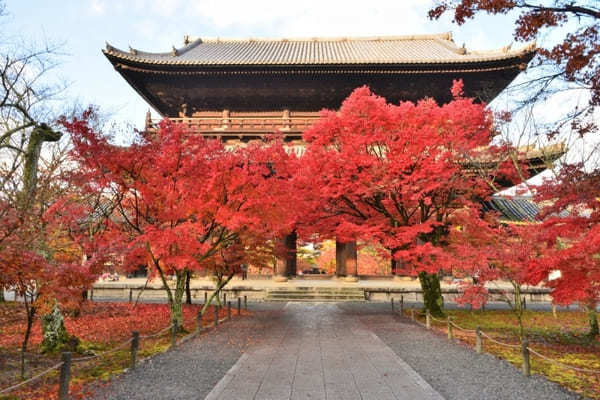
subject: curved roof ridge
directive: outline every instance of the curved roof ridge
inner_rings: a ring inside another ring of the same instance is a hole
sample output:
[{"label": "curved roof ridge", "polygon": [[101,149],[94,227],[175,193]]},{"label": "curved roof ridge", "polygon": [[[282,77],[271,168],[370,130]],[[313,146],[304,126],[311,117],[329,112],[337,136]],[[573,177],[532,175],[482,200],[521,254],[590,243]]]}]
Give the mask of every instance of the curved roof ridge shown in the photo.
[{"label": "curved roof ridge", "polygon": [[396,35],[357,36],[332,36],[296,37],[259,37],[231,38],[211,37],[196,39],[208,43],[216,43],[239,42],[243,43],[256,42],[348,42],[371,41],[386,41],[409,40],[419,40],[436,39],[452,41],[452,32],[444,32],[446,33],[430,34]]},{"label": "curved roof ridge", "polygon": [[199,38],[192,41],[180,48],[176,48],[173,44],[173,50],[169,52],[152,52],[140,50],[129,46],[129,51],[125,51],[113,46],[106,42],[106,52],[118,53],[136,56],[140,57],[147,56],[159,57],[162,56],[174,56],[181,55],[190,50],[194,48],[204,41],[200,38]]}]

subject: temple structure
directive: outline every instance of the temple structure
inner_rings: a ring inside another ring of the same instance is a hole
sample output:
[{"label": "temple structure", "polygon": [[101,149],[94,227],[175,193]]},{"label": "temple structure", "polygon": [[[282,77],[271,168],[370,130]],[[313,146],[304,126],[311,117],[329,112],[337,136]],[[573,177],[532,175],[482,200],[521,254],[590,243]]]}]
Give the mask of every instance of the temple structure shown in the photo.
[{"label": "temple structure", "polygon": [[[192,39],[186,36],[182,47],[163,53],[150,53],[131,48],[126,52],[107,44],[104,54],[126,81],[164,118],[183,124],[198,134],[222,139],[233,144],[261,138],[278,130],[291,146],[301,146],[302,133],[317,120],[321,109],[338,109],[343,101],[356,87],[367,85],[376,93],[393,103],[430,97],[442,104],[451,100],[450,88],[454,79],[463,79],[465,86],[465,94],[484,102],[490,102],[524,69],[535,54],[535,45],[528,45],[519,49],[504,48],[492,51],[470,51],[455,44],[450,33],[432,35],[350,38],[256,39]],[[337,243],[337,274],[355,278],[357,270],[355,243]],[[292,233],[283,240],[290,256],[278,263],[275,278],[282,280],[296,272],[296,235]],[[547,162],[561,156],[564,149],[549,154],[543,154],[537,151],[522,156],[527,159],[531,176],[546,168]],[[147,113],[146,128],[151,130],[156,125]],[[494,166],[494,160],[480,160],[487,166]]]}]

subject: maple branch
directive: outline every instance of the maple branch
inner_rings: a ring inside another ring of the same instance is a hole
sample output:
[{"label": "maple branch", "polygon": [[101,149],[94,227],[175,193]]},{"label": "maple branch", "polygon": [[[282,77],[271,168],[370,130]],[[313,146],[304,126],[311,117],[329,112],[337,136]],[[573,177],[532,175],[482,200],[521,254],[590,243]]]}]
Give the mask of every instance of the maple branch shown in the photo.
[{"label": "maple branch", "polygon": [[547,6],[535,5],[527,3],[523,3],[521,4],[515,4],[515,7],[520,8],[525,8],[532,9],[538,11],[549,11],[557,13],[570,13],[574,14],[578,16],[589,16],[595,18],[600,18],[600,11],[595,10],[595,9],[582,6],[578,6],[573,3],[565,5],[561,7],[551,7]]}]

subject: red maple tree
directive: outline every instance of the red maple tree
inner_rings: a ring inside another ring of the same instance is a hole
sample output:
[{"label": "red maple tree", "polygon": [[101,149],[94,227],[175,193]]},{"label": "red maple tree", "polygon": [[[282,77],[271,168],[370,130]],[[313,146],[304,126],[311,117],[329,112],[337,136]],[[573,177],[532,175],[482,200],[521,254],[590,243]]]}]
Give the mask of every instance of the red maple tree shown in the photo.
[{"label": "red maple tree", "polygon": [[[600,170],[586,172],[581,164],[573,164],[563,167],[556,179],[548,180],[536,188],[536,198],[542,205],[541,216],[544,220],[543,229],[544,237],[550,249],[543,262],[536,264],[531,272],[537,282],[541,282],[551,288],[554,301],[560,304],[570,304],[577,301],[588,309],[590,320],[590,334],[595,336],[599,333],[596,310],[600,296],[600,196]],[[547,279],[553,273],[553,279]]]},{"label": "red maple tree", "polygon": [[456,82],[452,90],[455,99],[446,105],[439,105],[429,98],[416,103],[404,102],[397,105],[388,104],[384,99],[373,94],[365,87],[357,89],[344,101],[339,112],[324,111],[319,122],[304,134],[307,147],[303,160],[305,169],[296,178],[313,189],[314,211],[309,219],[314,230],[342,241],[362,240],[380,243],[391,251],[395,260],[410,266],[411,272],[419,274],[425,295],[425,307],[433,314],[441,314],[441,293],[437,272],[452,267],[448,255],[442,249],[452,222],[450,218],[455,209],[479,207],[478,198],[485,198],[490,192],[485,180],[463,171],[461,160],[475,158],[481,147],[489,144],[492,136],[491,118],[484,105],[462,96],[462,83]]},{"label": "red maple tree", "polygon": [[[269,239],[286,226],[287,216],[277,196],[284,191],[287,171],[285,162],[290,156],[277,144],[266,146],[257,144],[235,150],[227,149],[220,140],[206,139],[199,135],[190,134],[182,127],[164,122],[156,132],[140,134],[132,145],[125,147],[112,146],[107,137],[91,129],[87,121],[90,116],[89,111],[80,118],[61,121],[74,143],[73,160],[79,164],[77,181],[82,185],[84,191],[102,194],[105,215],[101,228],[94,238],[93,252],[88,255],[92,261],[105,266],[109,256],[114,264],[133,269],[145,264],[162,281],[171,308],[172,322],[181,327],[181,307],[186,278],[189,272],[210,268],[215,275],[222,277],[213,296],[218,296],[218,292],[238,270],[242,262],[249,263],[247,246],[268,251],[269,245],[259,246],[256,241]],[[168,281],[170,275],[175,276],[175,287],[171,288]]]},{"label": "red maple tree", "polygon": [[[460,286],[463,293],[457,302],[470,304],[475,308],[480,308],[488,301],[489,295],[487,284],[492,283],[499,292],[500,298],[508,304],[516,317],[520,328],[520,338],[524,334],[522,317],[524,309],[521,294],[524,285],[534,285],[539,283],[534,274],[535,268],[542,263],[550,251],[539,223],[514,224],[501,221],[496,213],[487,213],[483,219],[467,215],[477,210],[458,210],[452,217],[456,228],[450,232],[448,251],[452,252],[460,262],[455,269],[458,274],[473,277],[472,282],[465,282]],[[510,287],[503,287],[507,282]]]}]

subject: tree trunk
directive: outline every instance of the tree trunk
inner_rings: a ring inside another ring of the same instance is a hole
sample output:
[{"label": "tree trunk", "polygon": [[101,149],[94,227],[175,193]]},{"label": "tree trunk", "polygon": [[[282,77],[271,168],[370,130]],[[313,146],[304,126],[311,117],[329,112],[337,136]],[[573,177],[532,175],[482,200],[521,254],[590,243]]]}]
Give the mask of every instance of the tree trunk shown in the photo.
[{"label": "tree trunk", "polygon": [[519,327],[519,336],[522,343],[524,338],[523,313],[523,305],[521,297],[521,289],[519,284],[513,282],[514,304],[513,310],[517,318],[518,323]]},{"label": "tree trunk", "polygon": [[588,316],[590,329],[588,335],[592,338],[594,338],[598,336],[600,332],[599,331],[598,318],[596,309],[594,304],[594,306],[592,306],[588,307]]},{"label": "tree trunk", "polygon": [[424,308],[429,311],[432,316],[439,317],[444,315],[442,308],[443,308],[443,299],[441,291],[440,282],[437,274],[430,274],[426,272],[420,272],[418,276],[420,281],[423,293]]},{"label": "tree trunk", "polygon": [[21,353],[20,373],[21,379],[25,379],[25,356],[27,351],[28,343],[30,336],[34,318],[35,316],[36,310],[34,306],[28,306],[26,298],[25,297],[25,302],[27,321],[26,330],[22,344]]},{"label": "tree trunk", "polygon": [[215,290],[208,298],[206,302],[200,310],[199,313],[202,317],[205,313],[214,298],[219,306],[221,305],[219,297],[221,290],[233,277],[234,273],[230,273],[224,281],[221,277],[218,279]]},{"label": "tree trunk", "polygon": [[175,290],[173,295],[173,299],[170,305],[171,313],[171,319],[172,323],[176,322],[179,330],[182,330],[183,326],[182,305],[183,296],[185,287],[186,277],[186,271],[176,271],[176,285]]},{"label": "tree trunk", "polygon": [[192,304],[192,300],[190,284],[191,276],[191,271],[186,271],[185,285],[186,303],[191,305]]}]

